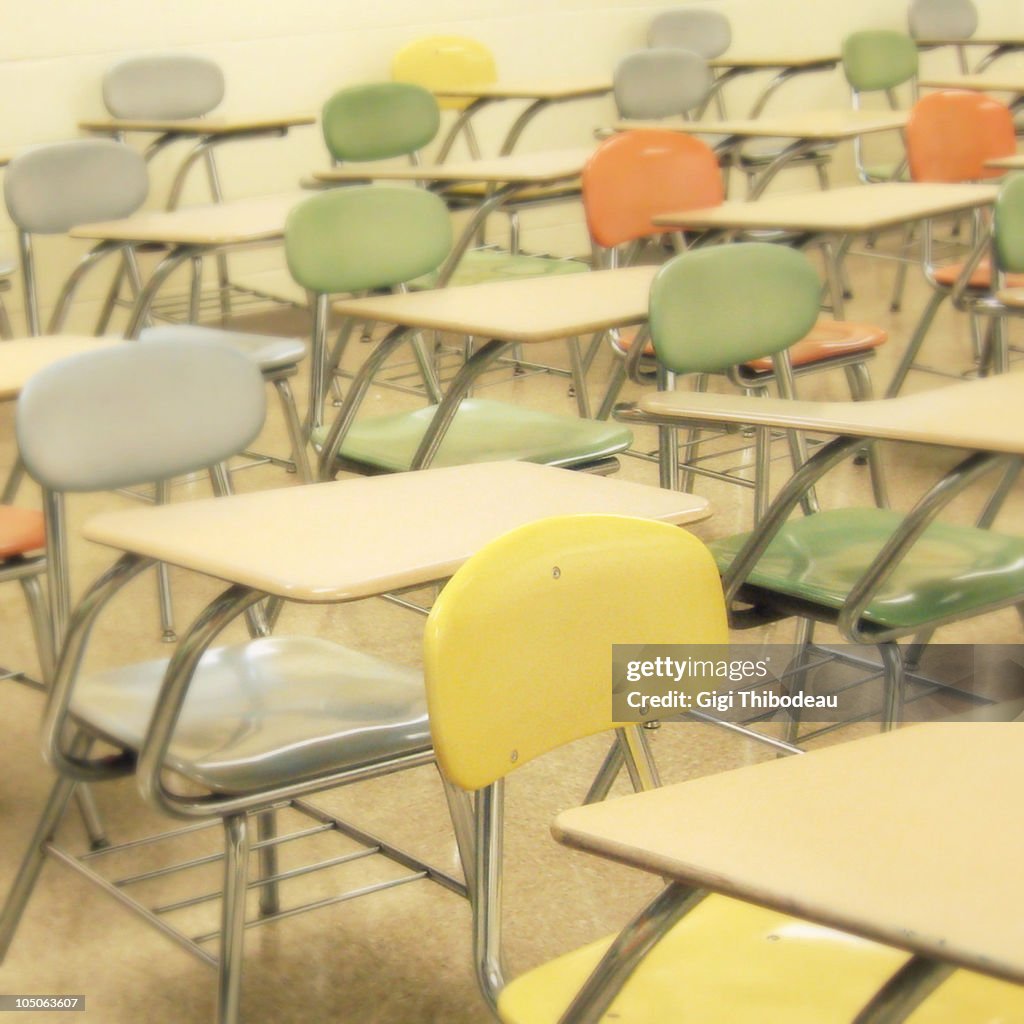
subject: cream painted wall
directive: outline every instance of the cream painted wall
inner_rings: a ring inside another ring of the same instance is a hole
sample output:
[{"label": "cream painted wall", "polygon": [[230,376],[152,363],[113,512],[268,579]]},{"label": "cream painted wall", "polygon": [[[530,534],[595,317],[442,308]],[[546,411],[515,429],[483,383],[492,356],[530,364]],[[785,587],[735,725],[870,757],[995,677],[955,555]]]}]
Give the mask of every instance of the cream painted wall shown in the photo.
[{"label": "cream painted wall", "polygon": [[[643,44],[647,19],[665,4],[625,0],[431,0],[427,3],[398,0],[358,3],[347,0],[219,0],[175,0],[173,4],[119,0],[87,6],[76,0],[39,0],[7,18],[0,44],[0,95],[5,96],[0,124],[0,150],[76,136],[78,119],[102,113],[99,83],[105,69],[124,55],[179,50],[205,54],[222,64],[228,82],[223,114],[316,110],[332,91],[347,84],[387,77],[390,55],[405,42],[436,31],[476,36],[494,50],[503,77],[609,74],[619,56]],[[736,50],[834,50],[848,31],[871,26],[903,27],[903,4],[871,0],[856,5],[836,0],[708,0],[732,19]],[[283,140],[239,144],[224,150],[220,159],[226,192],[233,197],[290,189],[304,173],[326,161],[316,129],[299,129]],[[551,110],[523,137],[523,149],[588,143],[593,128],[613,116],[609,101],[592,101]],[[527,244],[579,251],[585,244],[578,211],[539,214],[528,226]],[[785,88],[773,102],[772,109],[847,103],[840,74],[810,76]],[[39,246],[44,304],[81,250],[65,240],[47,239]],[[978,0],[982,33],[1024,33],[1018,0]],[[150,205],[158,205],[165,193],[173,150],[154,169]],[[484,128],[485,142],[497,139],[515,111],[511,104],[490,114]],[[252,273],[274,273],[280,254],[267,252],[238,258]],[[743,111],[759,82],[738,82],[729,97],[732,110]],[[85,327],[101,285],[93,285],[75,320]],[[926,54],[926,66],[936,70],[952,66],[949,53]],[[14,252],[14,234],[6,221],[0,230],[0,251]],[[201,202],[204,191],[195,185],[187,198]],[[848,173],[848,158],[840,159],[838,177]]]}]

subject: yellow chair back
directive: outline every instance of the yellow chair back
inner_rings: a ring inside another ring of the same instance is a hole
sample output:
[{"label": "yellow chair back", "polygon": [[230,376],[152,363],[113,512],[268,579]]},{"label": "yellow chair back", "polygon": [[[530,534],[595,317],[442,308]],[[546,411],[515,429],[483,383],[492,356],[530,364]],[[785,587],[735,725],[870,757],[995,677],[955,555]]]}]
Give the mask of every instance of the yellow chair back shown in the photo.
[{"label": "yellow chair back", "polygon": [[[436,94],[446,88],[460,88],[493,83],[498,79],[494,57],[488,47],[474,39],[460,36],[438,35],[417,40],[403,47],[394,57],[392,63],[392,78],[396,81],[417,84]],[[464,109],[472,101],[468,99],[439,97],[440,107],[447,109]]]},{"label": "yellow chair back", "polygon": [[517,529],[482,549],[456,573],[433,606],[425,633],[425,673],[430,720],[438,761],[446,777],[464,790],[478,790],[532,759],[573,740],[615,727],[611,714],[612,644],[726,644],[728,635],[722,589],[714,561],[703,543],[682,529],[663,523],[606,514],[555,517]]}]

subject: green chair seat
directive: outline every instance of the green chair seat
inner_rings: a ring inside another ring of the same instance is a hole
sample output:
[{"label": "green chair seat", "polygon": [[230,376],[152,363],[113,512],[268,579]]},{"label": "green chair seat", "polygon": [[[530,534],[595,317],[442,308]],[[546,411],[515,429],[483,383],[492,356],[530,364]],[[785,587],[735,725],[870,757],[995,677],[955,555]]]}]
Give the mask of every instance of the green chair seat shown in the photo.
[{"label": "green chair seat", "polygon": [[[450,466],[501,460],[527,461],[558,466],[573,466],[610,457],[627,449],[633,441],[631,432],[620,425],[543,412],[494,401],[467,399],[462,402],[433,462],[433,466]],[[436,405],[414,411],[356,421],[343,441],[338,458],[392,472],[408,471],[420,442],[436,410]],[[314,432],[313,441],[319,448],[327,434],[327,427]]]},{"label": "green chair seat", "polygon": [[[872,181],[887,181],[894,180],[904,182],[910,182],[909,170],[904,162],[901,167],[895,164],[871,164],[863,167],[863,173]],[[899,171],[895,178],[892,176]]]},{"label": "green chair seat", "polygon": [[[586,272],[591,268],[576,260],[541,257],[486,249],[467,252],[458,265],[448,285],[452,286],[469,285],[518,278],[527,278]],[[415,290],[425,290],[435,288],[439,272],[434,271],[409,282],[409,287]]]},{"label": "green chair seat", "polygon": [[[1018,601],[1024,593],[1024,539],[969,527],[932,523],[865,610],[864,619],[886,629],[913,631],[926,623],[967,616],[985,608]],[[899,512],[869,508],[828,511],[787,522],[769,545],[746,583],[839,611],[851,589],[903,519]],[[713,542],[710,546],[721,570],[726,570],[748,537],[744,534]]]}]

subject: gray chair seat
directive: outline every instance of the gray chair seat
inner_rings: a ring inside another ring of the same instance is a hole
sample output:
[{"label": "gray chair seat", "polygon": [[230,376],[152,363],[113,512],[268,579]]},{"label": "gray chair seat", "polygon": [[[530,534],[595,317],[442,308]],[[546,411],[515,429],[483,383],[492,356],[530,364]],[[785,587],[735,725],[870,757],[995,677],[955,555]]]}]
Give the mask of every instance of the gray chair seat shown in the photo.
[{"label": "gray chair seat", "polygon": [[[315,637],[270,637],[212,650],[204,655],[193,679],[169,753],[167,767],[215,792],[246,793],[431,749],[421,673]],[[77,683],[71,707],[75,717],[109,740],[136,750],[142,745],[168,661],[159,660],[87,675]]]},{"label": "gray chair seat", "polygon": [[294,366],[306,356],[306,345],[302,340],[198,326],[189,324],[156,327],[144,330],[141,335],[142,341],[173,341],[188,340],[224,344],[254,360],[263,373]]}]

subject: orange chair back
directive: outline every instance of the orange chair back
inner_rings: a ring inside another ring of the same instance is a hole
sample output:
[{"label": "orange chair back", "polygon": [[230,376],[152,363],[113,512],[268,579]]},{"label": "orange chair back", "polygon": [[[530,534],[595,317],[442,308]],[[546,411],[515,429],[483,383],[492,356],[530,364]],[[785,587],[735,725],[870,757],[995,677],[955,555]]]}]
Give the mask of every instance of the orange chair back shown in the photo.
[{"label": "orange chair back", "polygon": [[592,238],[600,246],[609,248],[644,237],[664,233],[665,228],[654,224],[651,218],[661,214],[719,205],[724,200],[724,188],[717,159],[713,151],[699,139],[670,130],[638,129],[618,134],[606,140],[589,159],[582,175],[582,194],[588,227]]},{"label": "orange chair back", "polygon": [[919,101],[912,109],[906,132],[906,138],[910,175],[915,182],[960,182],[1000,176],[1004,172],[984,166],[987,160],[1016,153],[1015,127],[1011,112],[1005,105],[981,93],[947,90],[930,94]]}]

